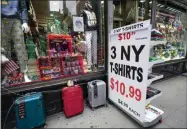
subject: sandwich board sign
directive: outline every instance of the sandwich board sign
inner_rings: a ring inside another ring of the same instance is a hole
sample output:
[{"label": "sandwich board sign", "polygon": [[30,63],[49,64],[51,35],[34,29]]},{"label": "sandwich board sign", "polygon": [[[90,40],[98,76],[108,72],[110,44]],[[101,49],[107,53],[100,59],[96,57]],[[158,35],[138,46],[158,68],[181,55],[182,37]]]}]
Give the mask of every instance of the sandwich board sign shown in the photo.
[{"label": "sandwich board sign", "polygon": [[150,20],[140,22],[126,26],[111,30],[111,32],[109,35],[109,46],[108,51],[109,49],[108,73],[109,99],[114,103],[121,109],[134,118],[143,123],[145,116],[146,96],[147,86],[148,74],[149,56],[150,48],[149,46],[151,34],[151,29]]}]

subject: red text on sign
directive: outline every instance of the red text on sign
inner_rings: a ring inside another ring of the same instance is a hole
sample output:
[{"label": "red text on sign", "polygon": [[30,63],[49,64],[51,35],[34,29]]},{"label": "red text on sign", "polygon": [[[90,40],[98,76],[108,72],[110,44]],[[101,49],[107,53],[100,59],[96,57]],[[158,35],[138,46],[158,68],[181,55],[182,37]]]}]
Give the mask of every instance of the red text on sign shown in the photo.
[{"label": "red text on sign", "polygon": [[141,101],[142,96],[141,91],[140,89],[136,88],[133,87],[135,86],[130,86],[129,88],[122,82],[117,81],[119,80],[114,80],[114,78],[111,78],[110,81],[110,86],[112,90],[117,92],[124,96],[124,97],[128,98],[128,96],[131,98],[135,98],[135,100],[140,101]]},{"label": "red text on sign", "polygon": [[136,32],[125,32],[127,33],[122,33],[118,34],[118,40],[127,40],[131,39],[131,36],[136,34],[134,33]]}]

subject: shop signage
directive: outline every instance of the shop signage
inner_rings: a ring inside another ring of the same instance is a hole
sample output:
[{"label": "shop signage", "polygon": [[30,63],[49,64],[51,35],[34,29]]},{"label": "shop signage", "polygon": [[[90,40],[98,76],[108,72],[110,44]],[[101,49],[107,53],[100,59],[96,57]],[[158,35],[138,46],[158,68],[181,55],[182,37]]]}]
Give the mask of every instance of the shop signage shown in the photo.
[{"label": "shop signage", "polygon": [[145,116],[146,97],[147,85],[148,74],[149,54],[149,46],[151,33],[151,29],[150,20],[146,21],[137,23],[112,30],[109,36],[110,41],[109,42],[109,55],[108,69],[109,77],[108,75],[109,93],[109,99],[113,101],[116,105],[143,123]]},{"label": "shop signage", "polygon": [[150,25],[150,20],[145,20],[147,21],[144,21],[133,24],[125,26],[111,30],[111,34],[116,34],[126,32],[130,32],[142,29],[148,28]]}]

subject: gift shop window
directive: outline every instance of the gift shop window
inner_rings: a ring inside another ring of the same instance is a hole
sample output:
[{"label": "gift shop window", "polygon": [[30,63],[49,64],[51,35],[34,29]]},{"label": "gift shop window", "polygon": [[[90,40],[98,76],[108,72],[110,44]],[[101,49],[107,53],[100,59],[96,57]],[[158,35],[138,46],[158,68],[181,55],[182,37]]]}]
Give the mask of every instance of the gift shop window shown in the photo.
[{"label": "gift shop window", "polygon": [[141,21],[142,21],[146,20],[151,19],[151,12],[152,4],[152,0],[113,0],[113,6],[114,10],[113,15],[114,15],[113,20],[113,28],[116,28],[131,24]]},{"label": "gift shop window", "polygon": [[13,13],[9,7],[15,4],[15,2],[9,1],[2,2],[2,9],[1,13],[2,23],[2,44],[1,48],[2,58],[2,71],[1,75],[2,82],[2,86],[11,86],[23,84],[23,83],[40,81],[51,80],[57,78],[66,78],[74,76],[84,75],[90,73],[105,71],[104,64],[104,1],[96,0],[67,0],[53,1],[48,0],[44,1],[32,0],[21,0],[20,2],[16,1],[22,6],[17,6],[18,10],[17,12]]},{"label": "gift shop window", "polygon": [[187,40],[185,40],[186,30],[187,12],[186,14],[187,8],[187,2],[185,1],[180,1],[174,0],[170,1],[162,0],[157,0],[156,5],[155,22],[154,27],[152,31],[152,36],[151,38],[153,45],[154,43],[151,54],[153,60],[158,59],[160,59],[164,61],[171,61],[185,58],[186,54],[186,52]]}]

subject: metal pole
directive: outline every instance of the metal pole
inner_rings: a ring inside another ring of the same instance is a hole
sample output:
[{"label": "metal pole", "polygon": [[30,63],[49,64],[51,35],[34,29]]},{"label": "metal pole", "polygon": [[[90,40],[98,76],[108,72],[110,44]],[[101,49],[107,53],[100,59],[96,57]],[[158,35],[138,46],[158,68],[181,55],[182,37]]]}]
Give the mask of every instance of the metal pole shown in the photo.
[{"label": "metal pole", "polygon": [[155,27],[156,29],[156,14],[157,4],[157,0],[152,0],[152,9],[151,22],[153,30]]},{"label": "metal pole", "polygon": [[105,57],[104,55],[105,61],[105,71],[107,74],[108,68],[108,33],[109,35],[108,31],[109,33],[108,25],[109,27],[108,22],[108,3],[109,1],[108,0],[104,0],[104,36],[105,34],[104,38],[104,42],[105,44],[104,43],[105,53]]},{"label": "metal pole", "polygon": [[108,19],[107,17],[108,21],[108,35],[110,33],[113,28],[113,19],[114,15],[113,17],[114,13],[113,14],[114,10],[113,0],[108,0]]}]

